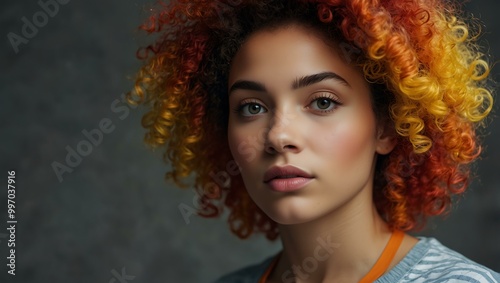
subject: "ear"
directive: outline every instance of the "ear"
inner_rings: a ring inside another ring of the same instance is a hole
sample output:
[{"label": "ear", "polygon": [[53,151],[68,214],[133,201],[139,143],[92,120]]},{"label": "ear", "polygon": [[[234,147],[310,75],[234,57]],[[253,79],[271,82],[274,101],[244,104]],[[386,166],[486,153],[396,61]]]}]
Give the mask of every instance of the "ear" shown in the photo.
[{"label": "ear", "polygon": [[390,153],[395,147],[397,143],[397,135],[392,122],[385,120],[379,124],[377,131],[377,140],[376,151],[378,154],[385,155]]}]

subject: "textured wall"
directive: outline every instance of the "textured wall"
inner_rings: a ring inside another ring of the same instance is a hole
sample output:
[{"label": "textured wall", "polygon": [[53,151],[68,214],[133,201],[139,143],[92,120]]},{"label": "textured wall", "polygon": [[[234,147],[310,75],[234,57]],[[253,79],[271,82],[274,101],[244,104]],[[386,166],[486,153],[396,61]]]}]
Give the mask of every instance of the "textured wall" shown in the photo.
[{"label": "textured wall", "polygon": [[[130,109],[119,97],[133,85],[126,77],[133,75],[140,63],[133,58],[138,45],[145,42],[143,36],[136,32],[136,27],[146,15],[143,11],[143,1],[60,0],[57,11],[44,18],[38,1],[2,1],[0,34],[4,37],[0,47],[0,104],[1,144],[0,179],[3,183],[0,198],[0,282],[209,282],[222,274],[247,264],[254,263],[279,250],[279,243],[270,244],[260,236],[243,242],[230,234],[224,219],[204,219],[192,216],[187,224],[177,206],[182,203],[192,206],[193,192],[180,190],[163,181],[163,173],[169,168],[161,160],[161,152],[150,152],[142,143],[144,131],[140,126],[141,109]],[[478,165],[478,178],[450,217],[443,221],[434,221],[423,234],[435,236],[444,243],[471,258],[496,270],[500,270],[500,149],[498,145],[500,134],[500,119],[493,117],[485,143],[486,153]],[[6,275],[7,239],[7,170],[16,169],[17,190],[16,199],[16,277]],[[469,7],[486,25],[485,43],[489,44],[494,59],[500,58],[500,23],[497,19],[498,2],[490,0],[470,2]],[[89,152],[80,160],[72,158],[73,168],[59,180],[52,167],[53,162],[67,164],[66,155],[80,145]],[[7,37],[10,32],[23,36],[24,17],[32,23],[35,15],[38,30],[25,29],[26,37],[14,48]],[[99,126],[105,133],[91,144],[84,133],[94,133]],[[493,76],[500,81],[498,68]]]}]

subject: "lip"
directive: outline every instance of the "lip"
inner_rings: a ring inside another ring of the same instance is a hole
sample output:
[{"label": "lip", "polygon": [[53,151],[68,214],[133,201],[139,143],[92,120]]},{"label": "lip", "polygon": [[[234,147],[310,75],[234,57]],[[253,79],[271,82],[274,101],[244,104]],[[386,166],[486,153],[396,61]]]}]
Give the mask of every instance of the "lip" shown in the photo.
[{"label": "lip", "polygon": [[274,166],[265,172],[263,180],[266,184],[270,185],[271,189],[281,192],[286,192],[298,190],[304,187],[314,179],[314,176],[294,166],[290,165],[284,166]]}]

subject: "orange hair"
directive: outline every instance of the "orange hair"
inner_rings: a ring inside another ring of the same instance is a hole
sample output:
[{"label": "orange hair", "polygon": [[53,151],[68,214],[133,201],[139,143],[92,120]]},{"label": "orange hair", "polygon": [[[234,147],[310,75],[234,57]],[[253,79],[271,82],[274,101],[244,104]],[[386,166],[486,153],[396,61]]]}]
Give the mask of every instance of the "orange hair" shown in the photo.
[{"label": "orange hair", "polygon": [[[220,215],[226,206],[230,211],[228,222],[233,233],[244,239],[255,232],[263,232],[270,241],[276,239],[279,234],[276,223],[260,210],[247,193],[240,174],[229,174],[232,159],[227,140],[227,76],[231,60],[248,35],[262,28],[270,28],[296,21],[321,30],[337,42],[347,42],[351,50],[359,50],[352,62],[362,68],[366,78],[374,87],[373,98],[376,110],[391,118],[400,141],[392,152],[378,160],[374,189],[374,202],[379,212],[391,227],[407,231],[422,227],[428,216],[444,214],[451,205],[451,195],[463,193],[467,187],[470,175],[470,165],[479,155],[481,150],[476,133],[480,124],[492,109],[493,97],[486,85],[490,68],[475,42],[477,38],[469,35],[471,29],[460,19],[458,10],[447,2],[438,0],[402,1],[375,0],[261,1],[226,0],[214,1],[199,0],[195,1],[179,0],[167,4],[159,4],[159,8],[141,28],[149,33],[158,33],[160,37],[155,43],[139,50],[137,56],[146,62],[138,73],[134,90],[128,94],[130,104],[146,104],[150,110],[143,116],[142,125],[148,130],[144,141],[152,147],[165,147],[164,160],[172,164],[172,171],[167,172],[166,177],[182,187],[186,187],[182,180],[194,174],[195,188],[200,197],[199,216],[214,217]],[[230,181],[221,183],[220,175]]]}]

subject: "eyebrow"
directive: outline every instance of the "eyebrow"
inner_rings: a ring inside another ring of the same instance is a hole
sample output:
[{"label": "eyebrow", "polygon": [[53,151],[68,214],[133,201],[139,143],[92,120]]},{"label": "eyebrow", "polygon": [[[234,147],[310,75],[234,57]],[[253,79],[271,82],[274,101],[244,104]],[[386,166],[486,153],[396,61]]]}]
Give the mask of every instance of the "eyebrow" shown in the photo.
[{"label": "eyebrow", "polygon": [[339,75],[333,72],[323,72],[321,73],[315,74],[302,77],[295,80],[292,85],[292,89],[296,89],[309,86],[310,85],[320,82],[324,80],[331,79],[338,81],[343,84],[350,87],[349,83],[343,78]]},{"label": "eyebrow", "polygon": [[[332,79],[337,81],[349,87],[351,87],[349,83],[343,78],[339,75],[333,72],[322,72],[316,74],[304,76],[300,78],[295,79],[292,84],[292,89],[294,90],[312,85],[328,79]],[[249,90],[263,92],[267,92],[265,85],[261,83],[253,81],[243,80],[238,80],[233,84],[229,90],[229,94],[238,89],[245,90]]]},{"label": "eyebrow", "polygon": [[238,80],[232,85],[229,91],[229,94],[238,89],[247,90],[251,90],[255,91],[266,92],[266,90],[265,86],[261,83],[252,81],[244,80]]}]

